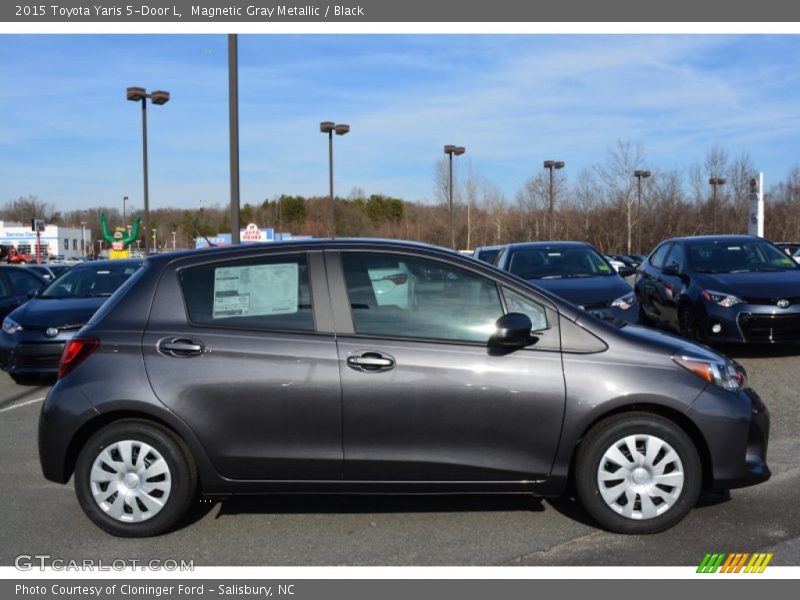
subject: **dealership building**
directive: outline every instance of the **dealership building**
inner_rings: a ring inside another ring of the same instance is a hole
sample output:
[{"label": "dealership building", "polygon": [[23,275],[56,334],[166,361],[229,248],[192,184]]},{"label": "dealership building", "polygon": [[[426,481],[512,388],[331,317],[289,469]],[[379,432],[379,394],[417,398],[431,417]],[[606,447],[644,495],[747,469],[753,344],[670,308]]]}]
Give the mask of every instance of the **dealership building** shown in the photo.
[{"label": "dealership building", "polygon": [[[47,225],[40,233],[42,260],[45,261],[50,257],[58,256],[64,259],[81,257],[91,253],[92,245],[91,229],[79,227],[68,227],[56,225]],[[24,224],[0,221],[0,244],[7,246],[14,246],[19,253],[30,254],[35,260],[37,240],[37,235],[30,224]]]}]

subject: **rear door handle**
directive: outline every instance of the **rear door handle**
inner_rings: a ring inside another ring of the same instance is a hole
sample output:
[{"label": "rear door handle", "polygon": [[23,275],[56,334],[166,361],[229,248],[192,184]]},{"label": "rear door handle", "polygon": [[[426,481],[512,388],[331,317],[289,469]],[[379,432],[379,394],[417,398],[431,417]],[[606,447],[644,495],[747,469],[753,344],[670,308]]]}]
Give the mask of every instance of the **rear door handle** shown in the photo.
[{"label": "rear door handle", "polygon": [[181,338],[167,338],[159,341],[157,345],[159,352],[168,355],[176,357],[188,357],[201,355],[204,350],[204,345],[198,342],[189,339]]},{"label": "rear door handle", "polygon": [[356,370],[368,372],[386,371],[392,369],[396,364],[394,358],[386,354],[378,352],[363,352],[356,355],[346,357],[346,362],[348,366]]}]

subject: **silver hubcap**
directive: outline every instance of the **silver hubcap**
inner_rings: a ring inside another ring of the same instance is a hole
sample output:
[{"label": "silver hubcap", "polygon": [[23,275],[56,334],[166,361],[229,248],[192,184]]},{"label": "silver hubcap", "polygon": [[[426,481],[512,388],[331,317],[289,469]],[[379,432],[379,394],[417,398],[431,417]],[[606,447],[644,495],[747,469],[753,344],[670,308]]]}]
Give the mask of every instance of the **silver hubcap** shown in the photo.
[{"label": "silver hubcap", "polygon": [[652,519],[666,512],[679,499],[684,483],[684,470],[679,456],[671,446],[660,438],[650,435],[631,435],[619,440],[606,450],[600,462],[597,475],[598,488],[603,499],[612,510],[625,517],[638,520]]},{"label": "silver hubcap", "polygon": [[166,504],[171,490],[171,475],[168,465],[160,453],[146,443],[136,440],[123,440],[112,444],[101,451],[93,463],[90,478],[91,493],[99,506],[106,514],[119,521],[134,523],[144,521],[151,518],[160,512]]}]

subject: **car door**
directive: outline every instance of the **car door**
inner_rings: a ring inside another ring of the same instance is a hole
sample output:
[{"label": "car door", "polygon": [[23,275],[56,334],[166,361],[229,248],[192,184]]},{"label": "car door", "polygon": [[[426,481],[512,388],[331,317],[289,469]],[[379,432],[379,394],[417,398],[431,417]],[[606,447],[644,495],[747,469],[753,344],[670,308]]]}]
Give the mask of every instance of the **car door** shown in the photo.
[{"label": "car door", "polygon": [[245,258],[192,257],[167,268],[161,278],[143,341],[144,363],[153,389],[158,398],[194,430],[221,476],[241,480],[340,480],[342,472],[341,405],[338,359],[321,252],[296,252],[281,254],[266,253]]},{"label": "car door", "polygon": [[0,318],[4,318],[19,305],[19,303],[11,285],[4,273],[8,269],[0,269]]},{"label": "car door", "polygon": [[641,296],[642,307],[648,317],[659,322],[663,322],[664,318],[662,305],[660,296],[661,292],[659,287],[661,283],[661,268],[673,242],[665,242],[656,249],[650,256],[641,270],[639,285],[639,289]]},{"label": "car door", "polygon": [[[342,384],[343,418],[344,475],[346,480],[439,482],[537,480],[548,476],[559,438],[565,402],[565,390],[561,360],[557,312],[523,293],[497,285],[495,281],[470,269],[467,265],[417,255],[343,250],[326,254],[334,310]],[[496,321],[504,312],[504,306],[529,313],[537,331],[536,344],[517,352],[501,352],[487,345]],[[409,271],[414,287],[413,298],[406,306],[379,304],[369,273],[377,269],[390,270],[402,267]]]},{"label": "car door", "polygon": [[685,254],[683,246],[676,242],[672,246],[660,270],[660,275],[658,285],[658,300],[663,322],[674,329],[679,331],[678,306],[678,301],[685,292],[686,287],[684,270],[685,266]]},{"label": "car door", "polygon": [[16,267],[5,268],[0,278],[4,279],[3,289],[0,289],[0,316],[4,317],[14,309],[28,301],[30,292],[38,289],[43,285],[43,281],[31,273],[22,268]]}]

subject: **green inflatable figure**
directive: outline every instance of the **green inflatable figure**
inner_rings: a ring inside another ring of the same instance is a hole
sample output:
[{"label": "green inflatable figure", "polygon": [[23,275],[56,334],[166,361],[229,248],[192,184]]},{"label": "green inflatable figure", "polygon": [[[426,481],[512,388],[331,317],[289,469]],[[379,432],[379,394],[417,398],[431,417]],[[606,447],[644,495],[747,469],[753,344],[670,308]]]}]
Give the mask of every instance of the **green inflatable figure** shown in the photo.
[{"label": "green inflatable figure", "polygon": [[130,257],[129,249],[129,245],[138,238],[140,228],[141,218],[137,217],[134,223],[130,234],[126,236],[126,229],[123,227],[116,227],[113,235],[109,233],[107,225],[107,217],[104,212],[101,216],[101,221],[102,235],[103,239],[111,245],[111,249],[109,252],[109,259],[125,259]]}]

